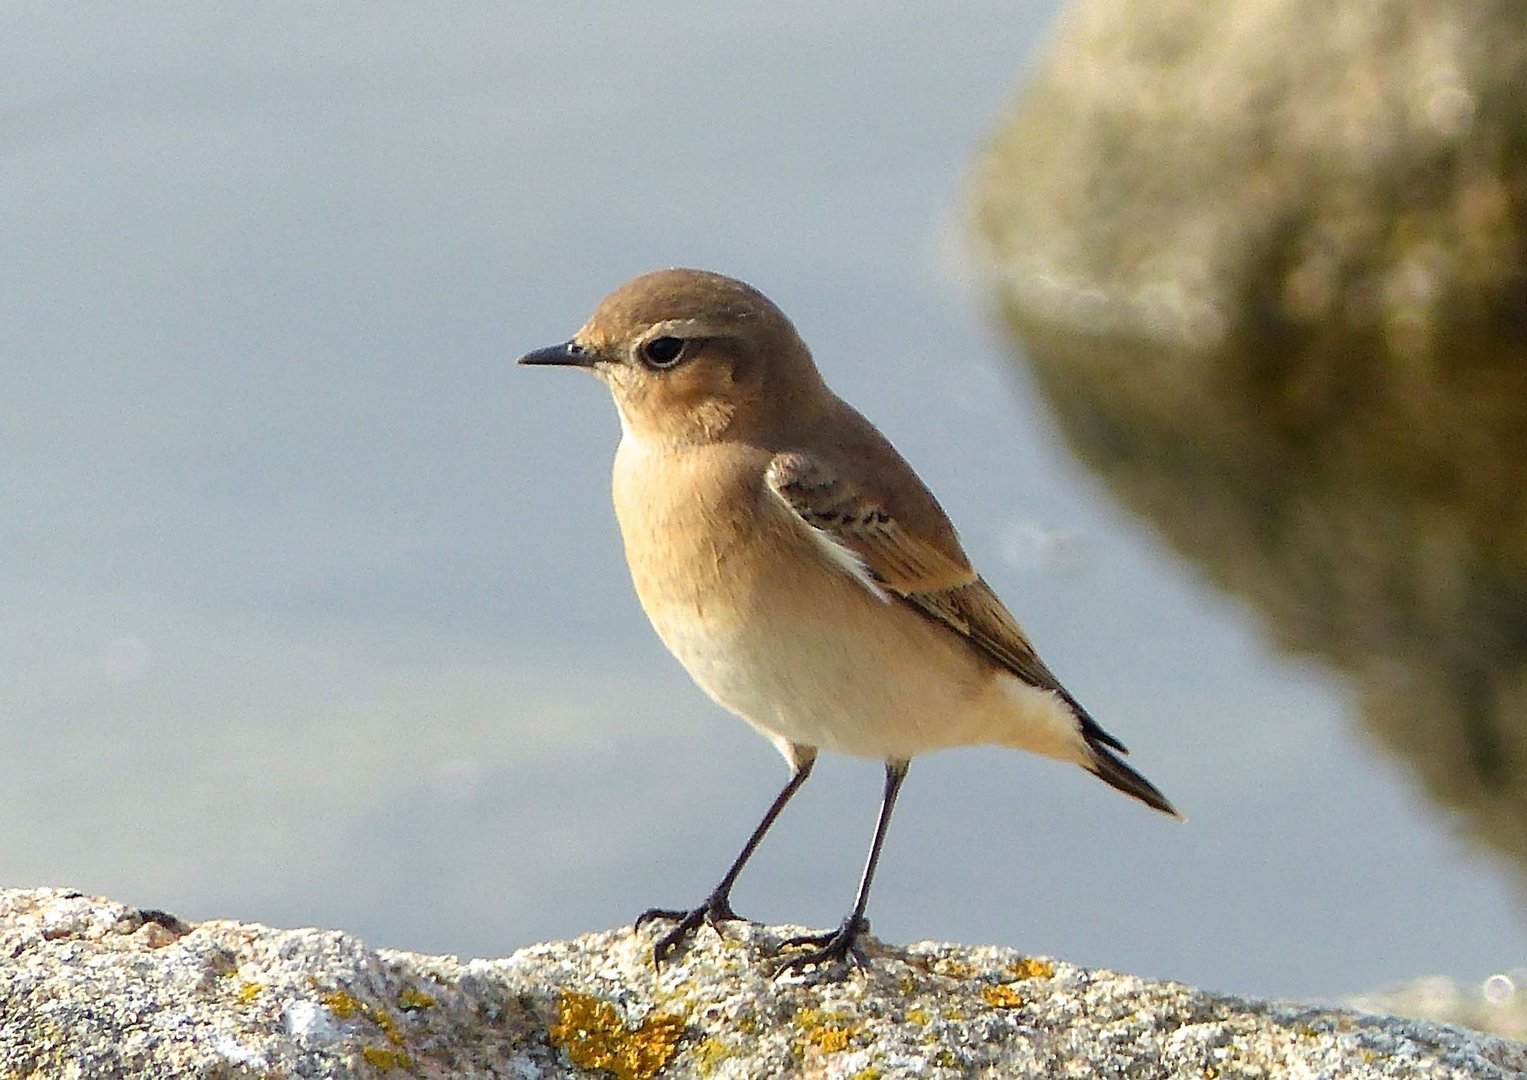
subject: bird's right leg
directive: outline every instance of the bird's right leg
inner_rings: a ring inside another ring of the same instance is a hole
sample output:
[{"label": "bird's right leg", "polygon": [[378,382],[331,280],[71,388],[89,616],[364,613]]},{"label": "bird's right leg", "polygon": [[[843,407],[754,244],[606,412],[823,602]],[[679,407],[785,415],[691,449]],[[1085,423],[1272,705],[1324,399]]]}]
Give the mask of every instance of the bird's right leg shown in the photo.
[{"label": "bird's right leg", "polygon": [[703,923],[715,926],[721,922],[742,920],[731,908],[729,895],[735,881],[761,841],[787,803],[812,772],[816,751],[792,747],[793,772],[788,782],[776,797],[721,881],[701,905],[691,910],[654,908],[646,911],[637,918],[635,925],[638,930],[653,919],[677,920],[677,925],[656,942],[654,949],[654,962],[660,965],[683,940]]}]

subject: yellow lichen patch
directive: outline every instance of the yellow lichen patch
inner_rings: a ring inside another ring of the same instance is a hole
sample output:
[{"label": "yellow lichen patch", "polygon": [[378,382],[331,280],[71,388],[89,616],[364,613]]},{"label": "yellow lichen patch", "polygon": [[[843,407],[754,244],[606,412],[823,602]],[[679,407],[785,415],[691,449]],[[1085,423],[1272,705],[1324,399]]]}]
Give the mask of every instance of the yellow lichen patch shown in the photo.
[{"label": "yellow lichen patch", "polygon": [[652,1013],[634,1030],[627,1027],[612,1004],[575,991],[562,991],[557,1002],[558,1020],[548,1029],[552,1043],[565,1051],[575,1065],[609,1071],[620,1080],[651,1080],[672,1058],[684,1030],[683,1018],[663,1013]]},{"label": "yellow lichen patch", "polygon": [[838,1011],[829,1011],[814,1007],[804,1007],[797,1010],[790,1021],[793,1026],[803,1029],[810,1029],[826,1024],[841,1024],[851,1021],[852,1017],[846,1013]]},{"label": "yellow lichen patch", "polygon": [[809,1031],[806,1036],[808,1042],[824,1053],[835,1053],[840,1052],[848,1047],[852,1033],[852,1029],[846,1027],[830,1026],[822,1026]]},{"label": "yellow lichen patch", "polygon": [[430,995],[414,988],[405,988],[397,994],[397,1003],[399,1008],[406,1012],[418,1011],[435,1006],[437,1001]]},{"label": "yellow lichen patch", "polygon": [[717,1038],[711,1037],[706,1039],[693,1049],[692,1056],[702,1076],[709,1076],[720,1063],[732,1055],[732,1048]]},{"label": "yellow lichen patch", "polygon": [[905,1017],[906,1021],[921,1026],[925,1026],[931,1021],[931,1017],[927,1010],[920,1007],[914,1007],[906,1012]]},{"label": "yellow lichen patch", "polygon": [[414,1065],[410,1054],[387,1047],[367,1047],[361,1049],[361,1056],[370,1064],[383,1070],[404,1069],[410,1069]]},{"label": "yellow lichen patch", "polygon": [[337,1019],[351,1019],[362,1013],[362,1005],[355,997],[345,990],[335,990],[322,995],[320,1000]]},{"label": "yellow lichen patch", "polygon": [[381,1030],[388,1040],[396,1045],[402,1045],[403,1037],[393,1017],[382,1009],[367,1007],[364,1014]]},{"label": "yellow lichen patch", "polygon": [[404,1040],[393,1017],[384,1010],[366,1005],[349,992],[341,989],[336,989],[320,996],[320,1000],[338,1019],[345,1020],[361,1017],[371,1022],[395,1045],[402,1045]]},{"label": "yellow lichen patch", "polygon": [[263,983],[250,981],[242,983],[234,993],[235,999],[242,1004],[248,1005],[254,1002],[265,988]]},{"label": "yellow lichen patch", "polygon": [[796,1027],[805,1028],[815,1027],[823,1022],[823,1013],[819,1008],[804,1007],[797,1010],[790,1022]]},{"label": "yellow lichen patch", "polygon": [[1050,979],[1055,975],[1055,969],[1053,963],[1039,958],[1025,957],[1007,964],[1007,971],[1016,979]]},{"label": "yellow lichen patch", "polygon": [[934,967],[935,972],[942,976],[958,979],[967,979],[972,977],[978,972],[974,966],[963,961],[945,958],[937,961]]},{"label": "yellow lichen patch", "polygon": [[811,1046],[821,1053],[837,1053],[847,1048],[857,1029],[847,1014],[810,1007],[797,1010],[791,1020],[792,1025],[801,1030],[804,1037],[797,1045],[797,1052],[803,1052]]},{"label": "yellow lichen patch", "polygon": [[902,974],[898,980],[898,991],[903,996],[909,996],[916,991],[916,983],[910,974]]},{"label": "yellow lichen patch", "polygon": [[1020,1007],[1024,1002],[1022,996],[1009,984],[982,987],[981,995],[983,1000],[989,1007],[1002,1009]]},{"label": "yellow lichen patch", "polygon": [[873,1066],[868,1066],[853,1074],[852,1080],[880,1080],[882,1074],[880,1070]]}]

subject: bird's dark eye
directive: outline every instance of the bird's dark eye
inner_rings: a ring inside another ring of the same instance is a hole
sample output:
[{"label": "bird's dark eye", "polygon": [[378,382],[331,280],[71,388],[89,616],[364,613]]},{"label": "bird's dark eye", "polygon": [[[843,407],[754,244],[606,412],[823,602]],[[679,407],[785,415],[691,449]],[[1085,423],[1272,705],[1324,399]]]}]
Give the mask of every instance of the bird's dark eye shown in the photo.
[{"label": "bird's dark eye", "polygon": [[682,359],[686,350],[686,340],[672,336],[659,336],[645,343],[641,348],[641,357],[648,366],[657,369],[664,369],[674,366]]}]

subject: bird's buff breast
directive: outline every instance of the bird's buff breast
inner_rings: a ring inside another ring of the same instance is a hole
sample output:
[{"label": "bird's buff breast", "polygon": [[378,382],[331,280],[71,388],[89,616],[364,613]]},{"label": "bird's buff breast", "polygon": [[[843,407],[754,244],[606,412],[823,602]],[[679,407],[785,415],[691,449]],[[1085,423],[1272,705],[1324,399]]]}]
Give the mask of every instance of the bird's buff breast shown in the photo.
[{"label": "bird's buff breast", "polygon": [[[908,609],[889,605],[823,556],[806,529],[763,484],[765,458],[664,454],[659,474],[656,456],[627,438],[617,455],[614,479],[615,504],[636,592],[659,637],[704,691],[771,738],[865,757],[906,757],[939,747],[991,740],[985,703],[993,691],[990,673],[964,656]],[[947,650],[946,663],[919,663]]]}]

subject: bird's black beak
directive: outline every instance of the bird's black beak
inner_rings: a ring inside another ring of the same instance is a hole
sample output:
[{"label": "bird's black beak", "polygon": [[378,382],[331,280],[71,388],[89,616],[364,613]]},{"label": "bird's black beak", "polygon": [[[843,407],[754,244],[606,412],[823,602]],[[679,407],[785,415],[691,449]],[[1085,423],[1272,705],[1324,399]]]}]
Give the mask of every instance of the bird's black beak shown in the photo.
[{"label": "bird's black beak", "polygon": [[541,366],[565,366],[587,368],[593,368],[596,362],[593,354],[574,341],[569,341],[564,343],[537,349],[526,354],[519,359],[518,363],[522,365]]}]

